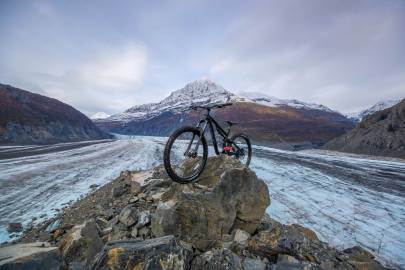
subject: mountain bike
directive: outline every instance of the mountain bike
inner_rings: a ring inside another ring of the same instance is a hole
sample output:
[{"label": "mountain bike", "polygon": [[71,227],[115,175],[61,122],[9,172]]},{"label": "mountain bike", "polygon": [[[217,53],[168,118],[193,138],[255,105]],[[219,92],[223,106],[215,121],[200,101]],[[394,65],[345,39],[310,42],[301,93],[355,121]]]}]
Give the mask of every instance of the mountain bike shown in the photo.
[{"label": "mountain bike", "polygon": [[[207,106],[193,106],[189,109],[197,110],[201,109],[205,112],[195,127],[189,126],[182,127],[174,131],[167,141],[164,152],[164,165],[167,172],[171,179],[182,184],[194,182],[203,171],[207,162],[208,152],[208,143],[204,135],[208,126],[211,137],[211,143],[217,155],[223,154],[238,159],[245,167],[249,166],[252,154],[252,149],[250,140],[246,135],[239,133],[229,137],[232,126],[238,124],[230,121],[224,121],[229,125],[225,131],[210,114],[211,110],[232,106],[232,102],[223,104]],[[222,139],[222,150],[219,149],[217,140],[215,134],[215,130]]]}]

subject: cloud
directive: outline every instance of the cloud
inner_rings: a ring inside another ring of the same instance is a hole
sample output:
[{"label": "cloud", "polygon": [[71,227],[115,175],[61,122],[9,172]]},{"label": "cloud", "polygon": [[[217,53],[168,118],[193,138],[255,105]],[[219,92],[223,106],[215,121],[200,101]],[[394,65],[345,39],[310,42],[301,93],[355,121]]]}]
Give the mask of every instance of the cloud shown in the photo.
[{"label": "cloud", "polygon": [[24,74],[30,81],[34,81],[42,93],[46,95],[60,100],[73,105],[85,113],[90,114],[99,111],[104,111],[108,113],[114,113],[131,106],[135,103],[136,99],[137,90],[142,86],[148,64],[148,56],[145,46],[137,44],[131,44],[112,48],[106,48],[97,52],[88,60],[73,67],[61,75],[45,73],[38,73]]},{"label": "cloud", "polygon": [[99,54],[95,59],[88,63],[83,64],[71,72],[70,76],[75,77],[83,83],[83,85],[92,88],[120,88],[127,89],[141,84],[144,78],[147,64],[147,53],[144,46],[136,45],[128,45],[123,48],[111,50],[108,50]]},{"label": "cloud", "polygon": [[157,5],[150,2],[123,1],[119,6],[109,1],[96,4],[90,2],[60,1],[52,2],[37,0],[28,6],[18,1],[6,1],[0,10],[0,36],[4,37],[0,51],[0,80],[28,90],[40,92],[60,99],[87,113],[102,111],[113,113],[122,111],[133,105],[159,101],[173,91],[198,78],[207,77],[221,84],[230,91],[255,91],[282,98],[293,98],[320,103],[344,112],[362,109],[382,99],[404,98],[405,72],[405,56],[403,52],[405,16],[405,2],[400,0],[385,1],[373,0],[346,1],[336,0],[322,0],[244,1],[240,0],[208,1],[176,1]]}]

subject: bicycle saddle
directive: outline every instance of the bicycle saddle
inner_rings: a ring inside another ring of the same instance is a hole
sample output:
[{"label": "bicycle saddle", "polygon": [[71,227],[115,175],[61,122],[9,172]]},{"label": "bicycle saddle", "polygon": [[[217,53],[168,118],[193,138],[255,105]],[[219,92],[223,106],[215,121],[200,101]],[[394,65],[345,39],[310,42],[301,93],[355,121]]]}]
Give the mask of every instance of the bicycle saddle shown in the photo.
[{"label": "bicycle saddle", "polygon": [[225,121],[229,126],[235,125],[239,124],[237,122]]}]

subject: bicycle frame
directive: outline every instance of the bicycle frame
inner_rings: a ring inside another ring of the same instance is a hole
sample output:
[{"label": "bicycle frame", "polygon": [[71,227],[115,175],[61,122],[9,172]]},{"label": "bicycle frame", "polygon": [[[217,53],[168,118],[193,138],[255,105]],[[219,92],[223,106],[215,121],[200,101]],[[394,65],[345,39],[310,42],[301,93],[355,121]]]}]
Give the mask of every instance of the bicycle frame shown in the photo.
[{"label": "bicycle frame", "polygon": [[[216,155],[217,155],[221,154],[218,148],[218,144],[215,135],[215,129],[219,135],[223,137],[224,143],[232,143],[233,146],[239,151],[241,150],[234,142],[230,141],[228,136],[229,136],[231,130],[230,126],[228,131],[225,131],[211,116],[208,111],[205,117],[205,118],[200,120],[196,127],[200,130],[200,137],[204,136],[207,126],[207,124],[209,128],[212,141]],[[189,151],[194,140],[195,136],[196,135],[193,135],[188,146],[186,152],[185,150],[185,154],[190,153]],[[200,142],[198,141],[194,148],[193,153],[197,153]]]}]

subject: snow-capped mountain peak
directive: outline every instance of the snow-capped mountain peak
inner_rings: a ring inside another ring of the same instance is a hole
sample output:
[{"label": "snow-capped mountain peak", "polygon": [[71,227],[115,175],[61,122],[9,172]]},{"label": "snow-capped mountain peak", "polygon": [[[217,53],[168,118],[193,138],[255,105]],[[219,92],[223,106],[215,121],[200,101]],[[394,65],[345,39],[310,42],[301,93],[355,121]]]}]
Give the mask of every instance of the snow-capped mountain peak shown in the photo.
[{"label": "snow-capped mountain peak", "polygon": [[91,116],[90,115],[90,119],[94,119],[92,120],[99,119],[104,119],[110,117],[110,115],[104,112],[97,112]]},{"label": "snow-capped mountain peak", "polygon": [[355,121],[360,121],[366,116],[375,113],[375,112],[383,110],[393,106],[399,103],[401,100],[397,99],[399,100],[388,100],[380,101],[368,108],[358,112],[348,113],[347,112],[346,117]]},{"label": "snow-capped mountain peak", "polygon": [[190,106],[194,104],[213,104],[226,102],[232,100],[232,98],[236,96],[221,86],[209,80],[203,79],[205,80],[197,80],[187,84],[182,88],[173,92],[166,98],[159,103],[160,105],[167,106],[173,108],[180,108],[186,106]]},{"label": "snow-capped mountain peak", "polygon": [[193,105],[206,105],[219,104],[229,102],[251,102],[273,107],[278,107],[287,106],[297,108],[312,109],[332,112],[332,110],[325,106],[317,104],[304,102],[293,99],[280,99],[260,93],[252,92],[244,92],[237,95],[227,90],[219,84],[207,79],[201,79],[189,83],[179,90],[173,91],[170,95],[159,102],[140,105],[132,107],[122,113],[114,115],[106,119],[100,119],[97,121],[113,121],[128,122],[136,120],[146,120],[154,117],[168,111],[175,113],[180,113],[186,111]]},{"label": "snow-capped mountain peak", "polygon": [[117,121],[122,121],[126,122],[141,119],[148,119],[158,115],[165,111],[178,112],[186,111],[193,105],[204,105],[225,103],[230,101],[237,100],[238,96],[230,92],[218,84],[206,79],[202,79],[191,82],[187,84],[182,88],[171,93],[168,97],[157,103],[152,103],[134,106],[123,112],[123,113],[114,115],[108,118],[108,120]]},{"label": "snow-capped mountain peak", "polygon": [[285,106],[297,108],[312,109],[326,111],[330,112],[334,112],[334,111],[326,106],[320,104],[312,103],[305,102],[294,99],[281,99],[261,93],[257,92],[242,92],[241,91],[240,96],[244,97],[254,102],[271,107],[280,107]]}]

